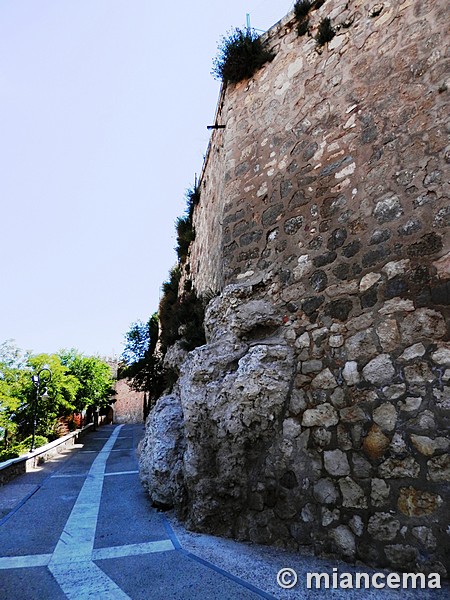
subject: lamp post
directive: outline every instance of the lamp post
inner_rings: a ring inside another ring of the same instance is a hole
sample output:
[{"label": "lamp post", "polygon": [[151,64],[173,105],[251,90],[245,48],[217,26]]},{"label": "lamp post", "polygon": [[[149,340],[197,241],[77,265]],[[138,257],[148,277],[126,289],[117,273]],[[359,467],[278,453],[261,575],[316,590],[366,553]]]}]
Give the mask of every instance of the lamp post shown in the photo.
[{"label": "lamp post", "polygon": [[[37,408],[38,402],[40,397],[48,395],[47,385],[52,380],[52,373],[49,367],[42,367],[36,375],[32,375],[31,379],[36,388],[36,397],[34,402],[33,413],[33,424],[32,433],[31,452],[35,450],[35,439],[37,420]],[[48,375],[41,379],[42,372],[47,372]],[[44,386],[44,390],[42,394],[40,392],[42,383]]]}]

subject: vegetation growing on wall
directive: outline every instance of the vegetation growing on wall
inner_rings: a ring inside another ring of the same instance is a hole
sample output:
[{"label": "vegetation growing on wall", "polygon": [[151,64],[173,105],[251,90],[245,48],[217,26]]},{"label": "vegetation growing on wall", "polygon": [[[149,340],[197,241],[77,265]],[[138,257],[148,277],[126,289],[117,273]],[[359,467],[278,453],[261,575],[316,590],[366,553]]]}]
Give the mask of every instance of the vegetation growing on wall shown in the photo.
[{"label": "vegetation growing on wall", "polygon": [[295,3],[294,7],[294,11],[295,17],[299,20],[301,20],[308,15],[309,12],[312,7],[312,2],[309,0],[297,0]]},{"label": "vegetation growing on wall", "polygon": [[[325,3],[325,0],[297,0],[294,5],[294,13],[297,20],[297,32],[299,36],[305,35],[309,30],[309,25],[310,21],[309,16],[310,11],[318,9]],[[318,42],[319,47],[320,46],[327,42],[325,41],[330,41],[329,39],[325,39],[323,43]],[[321,36],[326,37],[325,31]],[[333,30],[333,34],[330,39],[335,36]]]},{"label": "vegetation growing on wall", "polygon": [[335,31],[332,26],[329,18],[325,17],[320,21],[317,34],[315,38],[318,46],[320,47],[333,39],[335,35]]},{"label": "vegetation growing on wall", "polygon": [[159,312],[161,328],[160,335],[161,348],[163,353],[179,339],[184,349],[190,350],[205,343],[205,338],[203,326],[205,303],[189,285],[179,294],[179,285],[182,272],[178,266],[171,270],[169,280],[163,284],[163,295],[160,303]]},{"label": "vegetation growing on wall", "polygon": [[223,37],[219,43],[218,49],[218,53],[213,62],[213,68],[212,73],[215,78],[220,80],[225,83],[236,83],[253,76],[255,72],[267,62],[273,59],[274,55],[266,50],[261,41],[260,37],[254,29],[248,28],[242,29],[238,28],[234,28],[227,37]]},{"label": "vegetation growing on wall", "polygon": [[176,250],[179,263],[181,264],[185,263],[187,258],[190,244],[195,238],[195,229],[193,223],[193,215],[195,206],[200,202],[200,193],[197,186],[194,186],[186,191],[186,209],[185,214],[176,220],[177,242]]},{"label": "vegetation growing on wall", "polygon": [[[126,336],[126,346],[121,358],[122,360],[119,376],[130,378],[132,387],[149,394],[150,405],[158,398],[165,389],[171,386],[176,378],[164,365],[164,357],[169,347],[179,340],[183,348],[189,351],[205,343],[203,320],[207,300],[198,297],[187,275],[189,271],[189,246],[195,238],[195,231],[193,223],[194,210],[200,200],[199,188],[196,184],[186,191],[186,213],[176,221],[177,243],[176,249],[178,262],[170,271],[168,280],[163,283],[159,311],[152,316],[147,323],[137,322],[132,324]],[[183,291],[179,288],[183,273],[185,274]]]}]

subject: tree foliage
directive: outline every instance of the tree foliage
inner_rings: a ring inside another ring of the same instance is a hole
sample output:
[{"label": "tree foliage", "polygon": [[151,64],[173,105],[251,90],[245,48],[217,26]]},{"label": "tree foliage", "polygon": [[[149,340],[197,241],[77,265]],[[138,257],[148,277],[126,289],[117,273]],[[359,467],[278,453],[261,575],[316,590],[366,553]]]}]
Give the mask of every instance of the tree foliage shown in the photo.
[{"label": "tree foliage", "polygon": [[110,366],[98,357],[84,356],[75,350],[63,351],[60,355],[62,364],[67,368],[70,375],[76,378],[79,384],[75,397],[74,404],[76,410],[80,411],[91,406],[101,408],[107,406],[112,400],[114,393],[112,372]]},{"label": "tree foliage", "polygon": [[7,340],[0,345],[0,429],[3,439],[3,445],[6,446],[10,438],[13,439],[18,430],[18,421],[20,418],[21,409],[27,400],[24,391],[27,376],[23,366],[26,364],[26,358],[17,347],[12,340]]},{"label": "tree foliage", "polygon": [[27,400],[27,404],[24,417],[21,422],[21,433],[31,433],[30,410],[36,400],[36,388],[31,379],[31,374],[37,373],[44,368],[50,368],[52,375],[50,381],[46,384],[47,375],[43,372],[42,377],[41,391],[47,390],[47,394],[40,397],[37,401],[37,433],[44,436],[55,436],[54,428],[58,418],[67,416],[76,411],[76,394],[81,384],[75,376],[71,374],[58,355],[38,354],[29,358],[28,365],[30,369],[29,376],[25,380],[24,390]]},{"label": "tree foliage", "polygon": [[157,348],[159,332],[159,323],[158,314],[154,313],[146,323],[139,321],[132,324],[125,337],[125,348],[121,357],[123,362],[120,372],[120,376],[129,378],[134,389],[147,393],[150,400],[149,404],[162,393],[165,386],[164,376],[162,364],[163,356]]},{"label": "tree foliage", "polygon": [[[22,352],[9,340],[0,345],[0,437],[5,448],[9,445],[21,449],[32,430],[34,413],[36,409],[37,423],[36,434],[41,435],[44,439],[57,437],[56,425],[60,418],[69,416],[76,412],[80,412],[90,406],[104,406],[109,404],[114,393],[112,372],[108,364],[96,357],[86,357],[75,350],[63,351],[58,354],[40,354],[34,355]],[[31,377],[41,372],[41,382],[38,390]]]}]

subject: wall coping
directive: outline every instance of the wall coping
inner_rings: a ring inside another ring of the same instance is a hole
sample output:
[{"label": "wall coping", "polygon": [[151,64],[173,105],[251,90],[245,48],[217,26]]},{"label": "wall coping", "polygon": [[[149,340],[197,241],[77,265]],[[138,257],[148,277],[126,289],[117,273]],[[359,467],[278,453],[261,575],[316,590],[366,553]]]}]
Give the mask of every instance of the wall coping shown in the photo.
[{"label": "wall coping", "polygon": [[91,422],[84,427],[76,430],[68,434],[34,450],[18,457],[10,459],[6,461],[0,462],[0,471],[4,470],[15,465],[33,460],[37,457],[50,451],[65,443],[71,439],[83,434],[94,426]]}]

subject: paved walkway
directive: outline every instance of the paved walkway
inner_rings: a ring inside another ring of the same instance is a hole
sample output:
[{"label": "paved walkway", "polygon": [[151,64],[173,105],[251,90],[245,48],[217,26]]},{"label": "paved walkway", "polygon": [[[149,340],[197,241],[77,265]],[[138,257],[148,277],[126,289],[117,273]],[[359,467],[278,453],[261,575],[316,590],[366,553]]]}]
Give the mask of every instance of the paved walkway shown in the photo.
[{"label": "paved walkway", "polygon": [[[143,431],[143,425],[129,426],[106,426],[86,437],[82,445],[35,471],[19,477],[0,489],[0,600],[82,600],[86,599],[105,600],[145,599],[166,600],[223,600],[269,598],[363,598],[399,598],[400,590],[307,590],[302,580],[307,571],[332,572],[334,567],[346,572],[359,570],[337,562],[322,561],[316,558],[187,532],[173,517],[163,515],[152,508],[139,482],[135,449]],[[277,586],[277,572],[284,567],[294,568],[299,576],[299,583],[290,591]],[[448,590],[401,591],[402,600],[409,598],[444,599]]]}]

